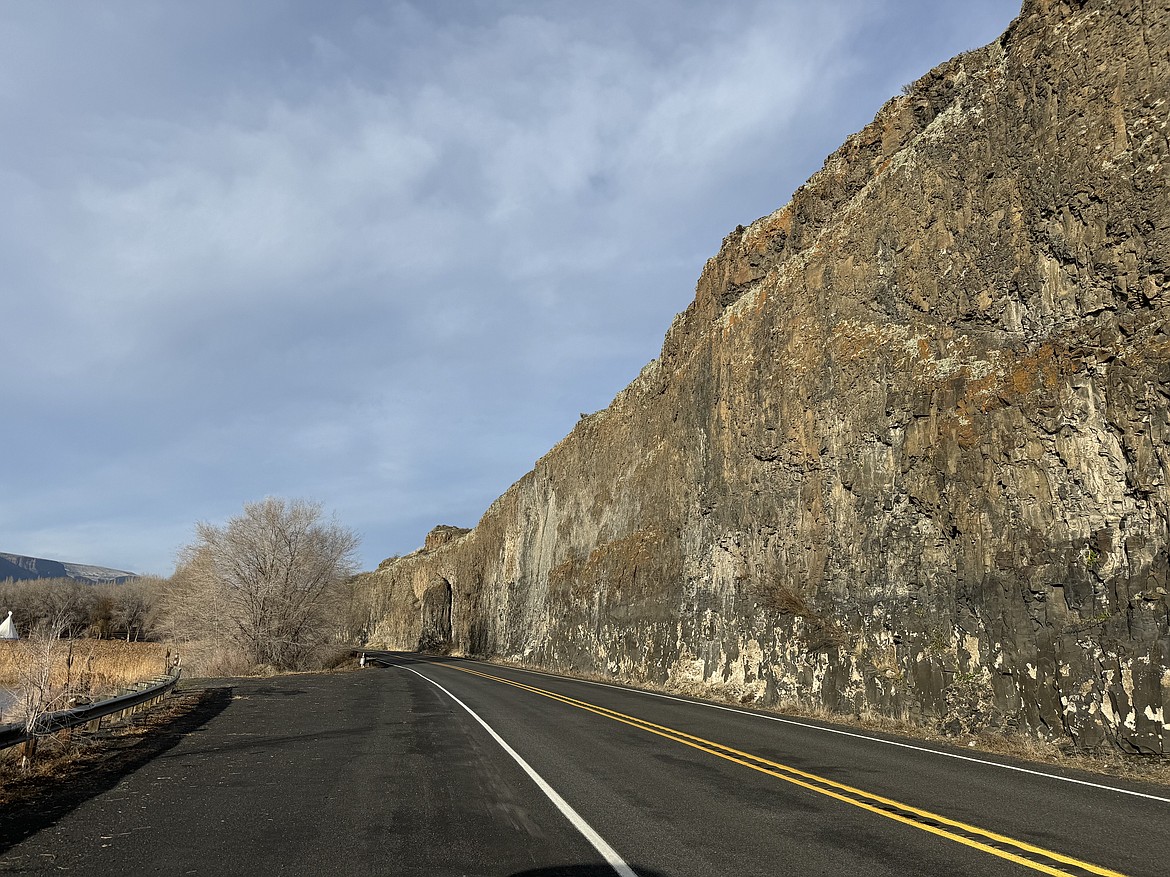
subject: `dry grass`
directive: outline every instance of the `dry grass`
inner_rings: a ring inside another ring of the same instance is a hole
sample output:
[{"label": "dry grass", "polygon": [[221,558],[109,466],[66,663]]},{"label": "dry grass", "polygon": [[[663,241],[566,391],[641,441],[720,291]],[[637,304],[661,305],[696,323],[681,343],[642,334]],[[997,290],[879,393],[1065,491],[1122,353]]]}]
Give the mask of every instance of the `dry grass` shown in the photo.
[{"label": "dry grass", "polygon": [[86,786],[103,788],[103,774],[121,772],[129,761],[133,767],[173,745],[176,736],[192,729],[217,692],[197,691],[193,692],[175,692],[147,712],[138,713],[126,723],[105,728],[96,734],[58,734],[41,738],[36,757],[22,770],[18,769],[21,761],[19,746],[0,751],[0,826],[8,819],[34,814],[44,815],[45,805],[66,804],[71,796],[81,800],[93,793]]},{"label": "dry grass", "polygon": [[172,651],[182,655],[183,676],[189,678],[264,677],[297,673],[325,671],[352,664],[352,646],[336,644],[322,644],[305,656],[301,667],[282,670],[270,665],[254,663],[237,645],[227,641],[209,640],[188,640],[179,645],[171,645]]},{"label": "dry grass", "polygon": [[[69,689],[75,693],[91,697],[115,692],[134,682],[152,678],[163,672],[167,649],[164,644],[152,643],[82,639],[78,640],[62,640],[52,644],[51,656],[52,664],[49,684],[55,689]],[[32,660],[34,644],[28,640],[0,641],[0,685],[19,690],[24,678],[24,671]]]}]

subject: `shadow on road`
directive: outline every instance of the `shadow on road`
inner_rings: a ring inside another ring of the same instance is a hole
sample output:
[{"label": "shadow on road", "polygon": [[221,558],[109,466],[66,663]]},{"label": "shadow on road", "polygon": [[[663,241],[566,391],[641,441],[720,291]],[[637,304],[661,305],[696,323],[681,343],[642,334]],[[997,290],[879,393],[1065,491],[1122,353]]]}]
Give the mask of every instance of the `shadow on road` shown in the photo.
[{"label": "shadow on road", "polygon": [[[566,865],[546,867],[515,872],[507,877],[614,877],[615,873],[614,869],[608,865],[594,864],[586,865]],[[635,865],[630,866],[640,877],[669,877],[661,872],[639,867]]]},{"label": "shadow on road", "polygon": [[[507,877],[613,877],[614,871],[610,865],[552,865],[551,868],[535,868],[529,871],[517,871]],[[668,877],[664,873],[646,868],[641,868],[637,865],[630,866],[641,877]]]},{"label": "shadow on road", "polygon": [[232,701],[232,688],[224,687],[206,690],[196,705],[167,724],[152,731],[131,746],[105,754],[101,744],[97,744],[98,756],[82,770],[66,770],[60,776],[41,778],[30,792],[0,806],[0,854],[34,834],[55,823],[84,802],[116,786],[121,779],[156,757],[177,745],[185,735],[201,727],[225,709]]},{"label": "shadow on road", "polygon": [[306,689],[294,688],[258,687],[248,692],[249,697],[257,696],[262,697],[292,697],[304,695],[308,693]]}]

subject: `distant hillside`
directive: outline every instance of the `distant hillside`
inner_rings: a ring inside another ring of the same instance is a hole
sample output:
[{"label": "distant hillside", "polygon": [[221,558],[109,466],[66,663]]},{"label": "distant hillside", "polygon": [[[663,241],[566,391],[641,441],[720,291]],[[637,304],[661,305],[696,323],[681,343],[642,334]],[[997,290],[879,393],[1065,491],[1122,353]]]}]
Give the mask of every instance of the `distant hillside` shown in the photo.
[{"label": "distant hillside", "polygon": [[96,566],[64,562],[0,552],[0,582],[7,579],[24,580],[55,578],[71,578],[83,582],[98,583],[121,582],[134,577],[136,573]]}]

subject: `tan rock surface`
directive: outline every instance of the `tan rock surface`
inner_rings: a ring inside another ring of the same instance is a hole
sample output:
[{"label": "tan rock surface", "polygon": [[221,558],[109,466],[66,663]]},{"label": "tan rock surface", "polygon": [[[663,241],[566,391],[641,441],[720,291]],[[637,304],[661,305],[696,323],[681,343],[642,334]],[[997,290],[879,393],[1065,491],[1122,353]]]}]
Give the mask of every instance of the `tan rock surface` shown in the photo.
[{"label": "tan rock surface", "polygon": [[424,550],[381,567],[367,579],[373,642],[394,647],[437,646],[674,685],[700,685],[763,704],[792,701],[917,718],[959,733],[993,726],[1159,754],[1170,751],[1170,640],[1167,483],[1170,440],[1170,4],[1148,0],[1030,0],[1001,40],[940,65],[882,108],[872,124],[846,142],[784,208],[730,234],[701,276],[693,304],[673,322],[658,358],[605,410],[588,417],[489,508],[474,531],[431,534]]}]

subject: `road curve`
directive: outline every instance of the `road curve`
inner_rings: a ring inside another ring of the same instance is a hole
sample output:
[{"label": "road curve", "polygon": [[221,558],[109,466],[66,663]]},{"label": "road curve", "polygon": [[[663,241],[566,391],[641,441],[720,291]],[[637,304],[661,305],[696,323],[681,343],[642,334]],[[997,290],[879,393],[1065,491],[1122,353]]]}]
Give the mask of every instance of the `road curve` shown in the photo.
[{"label": "road curve", "polygon": [[383,653],[387,667],[352,673],[235,681],[221,692],[224,707],[160,755],[128,771],[107,789],[38,825],[34,814],[0,814],[0,873],[175,874],[517,875],[551,877],[789,874],[794,875],[1163,875],[1170,872],[1170,796],[1159,789],[1084,775],[1011,770],[977,758],[953,758],[919,745],[833,732],[812,723],[470,661]]},{"label": "road curve", "polygon": [[812,723],[778,722],[761,714],[467,661],[429,661],[424,668],[403,655],[393,662],[425,673],[469,705],[504,738],[523,743],[517,747],[534,769],[565,796],[612,847],[631,860],[672,875],[785,873],[802,874],[1167,874],[1170,846],[1164,828],[1170,807],[1165,791],[1067,773],[1069,782],[1048,773],[1005,770],[993,761],[941,756],[926,747],[894,746],[866,736],[829,733]]}]

